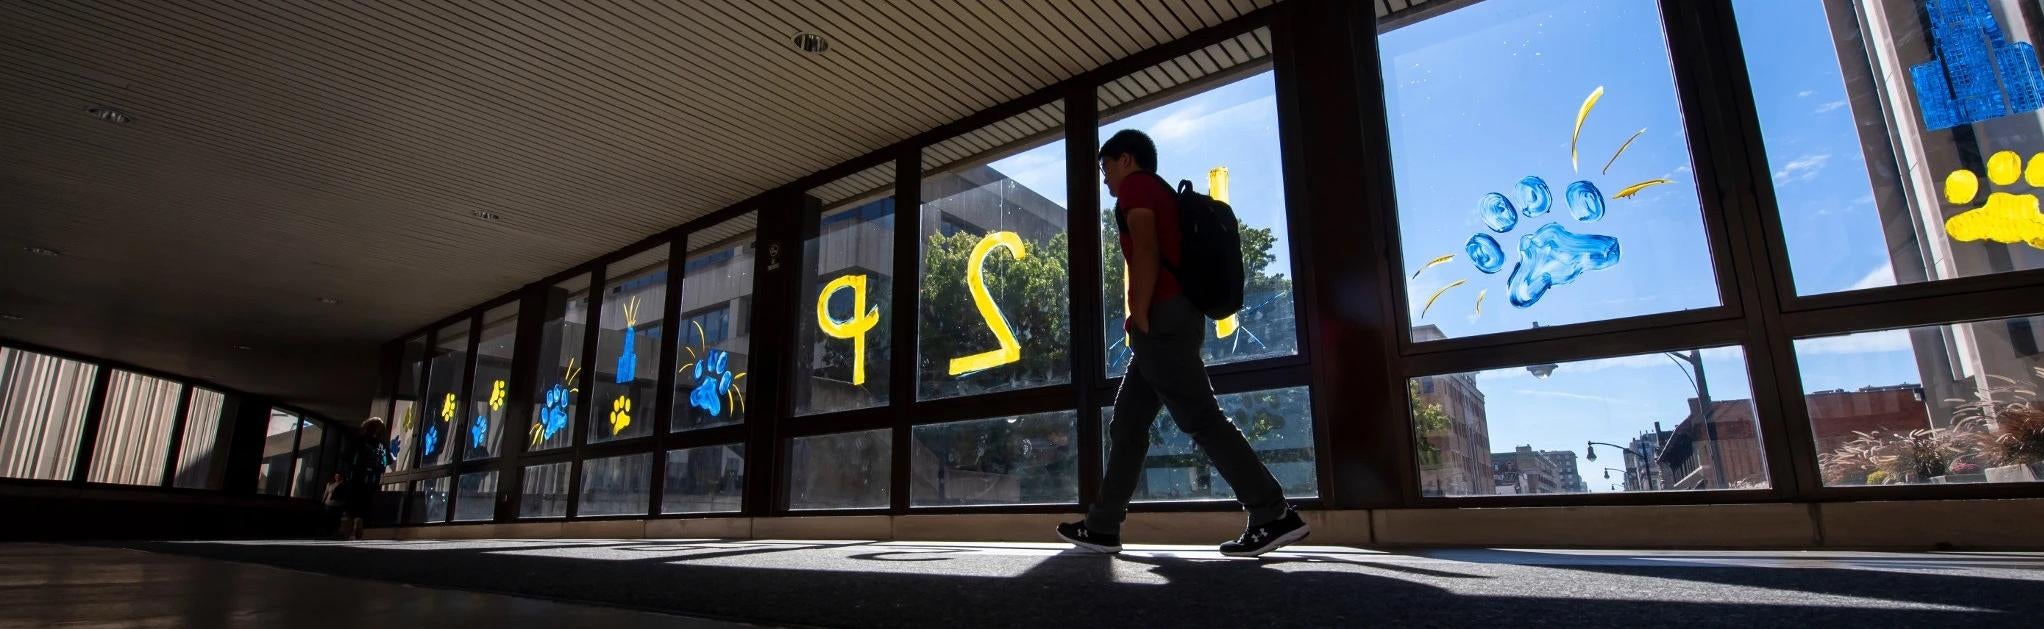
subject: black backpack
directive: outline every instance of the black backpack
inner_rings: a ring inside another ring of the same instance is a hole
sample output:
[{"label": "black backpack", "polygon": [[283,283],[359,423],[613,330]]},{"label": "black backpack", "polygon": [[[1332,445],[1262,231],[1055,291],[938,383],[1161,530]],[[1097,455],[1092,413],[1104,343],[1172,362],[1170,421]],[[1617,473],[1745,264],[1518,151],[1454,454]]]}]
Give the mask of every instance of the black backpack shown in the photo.
[{"label": "black backpack", "polygon": [[[1230,205],[1194,191],[1190,180],[1181,180],[1176,190],[1180,239],[1180,264],[1174,265],[1167,260],[1161,260],[1163,267],[1177,279],[1184,294],[1195,308],[1211,319],[1220,320],[1236,314],[1244,304],[1245,271],[1241,252],[1240,225]],[[1118,227],[1125,232],[1127,228],[1125,219],[1117,214]],[[1169,189],[1168,181],[1158,178]]]}]

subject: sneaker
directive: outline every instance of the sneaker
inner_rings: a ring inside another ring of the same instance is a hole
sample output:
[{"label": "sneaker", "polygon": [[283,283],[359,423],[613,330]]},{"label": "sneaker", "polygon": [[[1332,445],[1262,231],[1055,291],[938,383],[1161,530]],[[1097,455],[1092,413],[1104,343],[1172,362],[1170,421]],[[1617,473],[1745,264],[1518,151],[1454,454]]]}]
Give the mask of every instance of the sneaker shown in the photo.
[{"label": "sneaker", "polygon": [[1122,549],[1118,534],[1106,534],[1093,532],[1088,529],[1083,521],[1079,522],[1064,523],[1057,526],[1056,531],[1060,538],[1081,548],[1100,553],[1119,553]]},{"label": "sneaker", "polygon": [[1306,538],[1311,531],[1295,510],[1288,510],[1285,516],[1270,523],[1248,527],[1238,539],[1220,545],[1219,550],[1224,556],[1239,557],[1255,557]]}]

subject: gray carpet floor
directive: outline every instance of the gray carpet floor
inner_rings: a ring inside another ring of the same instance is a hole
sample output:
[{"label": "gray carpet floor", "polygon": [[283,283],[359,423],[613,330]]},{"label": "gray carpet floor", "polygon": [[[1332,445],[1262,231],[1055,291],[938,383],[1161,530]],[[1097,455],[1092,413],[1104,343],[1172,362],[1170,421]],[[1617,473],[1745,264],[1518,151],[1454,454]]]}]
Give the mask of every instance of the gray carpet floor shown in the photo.
[{"label": "gray carpet floor", "polygon": [[125,542],[133,548],[428,586],[600,604],[766,624],[845,627],[1572,626],[2044,626],[2044,553],[1678,552],[1515,550],[1450,550],[1382,552],[1340,547],[1298,547],[1253,560],[1223,558],[1207,547],[1135,546],[1118,556],[1093,555],[1044,544],[667,540]]}]

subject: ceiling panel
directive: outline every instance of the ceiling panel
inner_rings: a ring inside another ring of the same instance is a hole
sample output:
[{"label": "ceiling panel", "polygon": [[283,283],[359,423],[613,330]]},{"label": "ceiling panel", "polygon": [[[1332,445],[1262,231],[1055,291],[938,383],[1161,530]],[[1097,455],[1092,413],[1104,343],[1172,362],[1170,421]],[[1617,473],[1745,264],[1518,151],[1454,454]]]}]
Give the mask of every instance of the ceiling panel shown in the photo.
[{"label": "ceiling panel", "polygon": [[[0,322],[0,336],[218,380],[222,385],[283,397],[339,419],[360,415],[370,390],[377,343],[743,199],[1266,5],[1274,0],[1030,0],[942,3],[890,0],[678,2],[647,0],[396,0],[369,2],[302,0],[14,0],[0,4],[0,222],[0,311],[22,319]],[[1132,79],[1101,102],[1125,102],[1268,53],[1268,35],[1259,33]],[[1055,127],[1063,112],[1045,110],[985,130],[938,157],[961,158]],[[802,31],[824,34],[831,50],[819,56],[796,51],[789,40]],[[132,114],[128,124],[103,123],[85,112],[96,105]],[[31,256],[26,247],[59,249],[61,258]],[[831,194],[854,194],[876,181],[861,180]],[[1406,4],[1411,0],[1375,0],[1381,13]]]}]

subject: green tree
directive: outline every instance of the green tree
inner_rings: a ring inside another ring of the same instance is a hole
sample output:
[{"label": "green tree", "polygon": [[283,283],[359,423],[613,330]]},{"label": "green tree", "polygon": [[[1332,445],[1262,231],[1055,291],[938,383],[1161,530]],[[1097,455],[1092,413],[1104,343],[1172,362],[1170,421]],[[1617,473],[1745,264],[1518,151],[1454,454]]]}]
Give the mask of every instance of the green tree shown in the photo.
[{"label": "green tree", "polygon": [[1429,402],[1422,398],[1419,385],[1415,382],[1408,381],[1408,390],[1417,452],[1422,466],[1440,466],[1441,451],[1428,440],[1429,435],[1449,430],[1452,420],[1441,404]]},{"label": "green tree", "polygon": [[[1240,356],[1267,356],[1294,353],[1297,349],[1296,323],[1291,296],[1291,280],[1282,272],[1270,268],[1277,258],[1273,252],[1277,242],[1275,230],[1240,224],[1245,276],[1244,311],[1238,315],[1238,321],[1249,334],[1227,338],[1208,338],[1202,353],[1209,362]],[[1118,238],[1119,233],[1112,210],[1102,210],[1101,219],[1104,302],[1107,325],[1110,371],[1117,374],[1126,367],[1130,351],[1121,344],[1123,335],[1121,327],[1126,298],[1123,275],[1125,270]]]},{"label": "green tree", "polygon": [[1017,260],[1005,250],[997,250],[985,259],[983,278],[989,293],[1021,348],[1020,360],[980,372],[955,376],[948,375],[949,360],[999,348],[996,337],[974,303],[967,281],[971,251],[983,236],[962,232],[947,236],[933,233],[924,246],[918,323],[920,352],[918,358],[919,387],[922,397],[972,394],[1029,387],[1069,379],[1069,238],[1061,232],[1046,240],[1025,240],[1026,257]]}]

